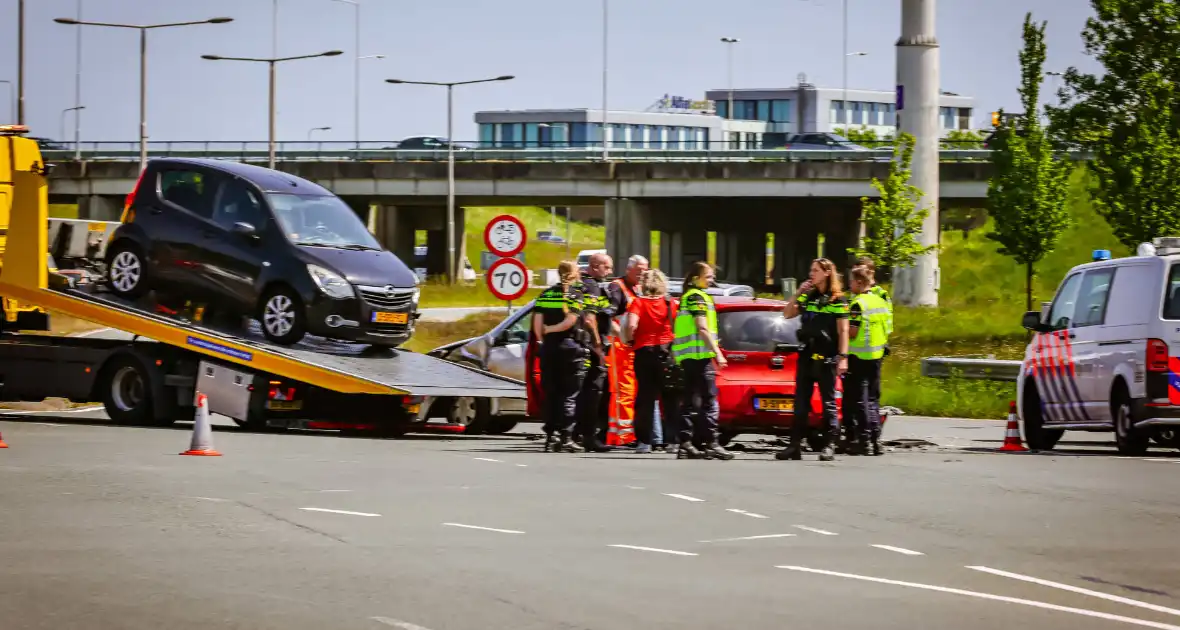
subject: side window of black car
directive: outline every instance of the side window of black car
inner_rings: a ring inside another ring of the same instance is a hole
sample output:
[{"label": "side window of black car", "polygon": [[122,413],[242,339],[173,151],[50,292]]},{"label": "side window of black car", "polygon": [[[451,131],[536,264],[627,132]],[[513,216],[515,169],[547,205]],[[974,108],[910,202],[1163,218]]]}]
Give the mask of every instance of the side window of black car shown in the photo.
[{"label": "side window of black car", "polygon": [[213,212],[213,220],[221,227],[228,230],[233,228],[235,223],[243,222],[253,225],[257,231],[261,232],[265,227],[265,216],[261,200],[255,192],[239,181],[228,181],[223,184],[221,192]]},{"label": "side window of black car", "polygon": [[217,191],[216,180],[208,174],[191,170],[170,169],[160,172],[159,189],[161,199],[190,212],[204,218],[211,218],[213,213],[213,201]]}]

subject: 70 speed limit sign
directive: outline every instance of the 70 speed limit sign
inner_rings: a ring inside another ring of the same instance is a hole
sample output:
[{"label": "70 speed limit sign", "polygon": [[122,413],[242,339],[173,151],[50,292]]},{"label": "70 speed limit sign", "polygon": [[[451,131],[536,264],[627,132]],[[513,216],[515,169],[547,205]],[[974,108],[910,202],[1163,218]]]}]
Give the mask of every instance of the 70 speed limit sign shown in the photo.
[{"label": "70 speed limit sign", "polygon": [[486,282],[491,293],[500,300],[511,301],[518,299],[524,295],[528,287],[528,271],[522,262],[514,258],[501,258],[491,265],[486,274]]}]

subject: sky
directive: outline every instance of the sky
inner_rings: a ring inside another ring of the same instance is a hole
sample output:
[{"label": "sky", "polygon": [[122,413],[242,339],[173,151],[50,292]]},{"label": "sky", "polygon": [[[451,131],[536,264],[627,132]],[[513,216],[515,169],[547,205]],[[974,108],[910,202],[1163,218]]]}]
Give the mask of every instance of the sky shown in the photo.
[{"label": "sky", "polygon": [[[384,79],[456,81],[515,74],[512,81],[455,88],[455,140],[477,140],[474,112],[484,110],[602,107],[602,0],[361,0],[360,55],[385,55],[385,59],[361,59],[361,140],[392,141],[412,135],[446,135],[446,100],[443,88],[387,84]],[[609,109],[645,110],[665,94],[702,98],[705,90],[728,88],[724,37],[740,38],[734,50],[734,83],[737,88],[791,87],[801,72],[819,87],[841,87],[841,0],[609,0]],[[83,20],[143,24],[233,17],[233,23],[162,29],[148,32],[147,132],[152,141],[264,141],[267,136],[267,64],[203,60],[200,55],[271,57],[273,0],[81,0]],[[73,136],[73,112],[62,112],[80,102],[82,141],[138,141],[138,31],[82,26],[81,95],[75,96],[78,27],[53,23],[54,17],[76,17],[80,0],[26,0],[26,121],[33,136],[55,138]],[[1047,70],[1099,69],[1084,52],[1080,33],[1092,11],[1087,0],[939,0],[937,34],[941,47],[942,90],[976,97],[975,126],[985,126],[995,108],[1017,111],[1021,22],[1026,11],[1049,23]],[[342,50],[341,56],[280,63],[277,82],[277,139],[303,142],[314,127],[316,140],[354,140],[355,6],[332,0],[278,0],[278,55],[287,56]],[[848,0],[849,50],[869,54],[849,59],[849,88],[892,90],[895,83],[896,40],[900,31],[900,0]],[[0,0],[0,81],[17,79],[17,0]],[[11,119],[8,86],[0,82],[0,119]]]}]

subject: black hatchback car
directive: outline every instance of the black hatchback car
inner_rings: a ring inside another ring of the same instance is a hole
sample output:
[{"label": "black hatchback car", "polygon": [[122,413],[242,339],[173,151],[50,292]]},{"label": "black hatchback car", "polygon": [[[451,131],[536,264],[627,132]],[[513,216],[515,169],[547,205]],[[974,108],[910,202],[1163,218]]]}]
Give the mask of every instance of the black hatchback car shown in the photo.
[{"label": "black hatchback car", "polygon": [[283,345],[295,344],[307,334],[390,347],[406,342],[412,334],[420,294],[417,277],[399,258],[382,248],[357,215],[344,201],[313,182],[288,174],[251,165],[215,160],[167,158],[150,161],[127,200],[122,223],[111,236],[106,257],[109,289],[121,298],[136,299],[150,291],[203,299],[216,309],[257,318],[267,339]]}]

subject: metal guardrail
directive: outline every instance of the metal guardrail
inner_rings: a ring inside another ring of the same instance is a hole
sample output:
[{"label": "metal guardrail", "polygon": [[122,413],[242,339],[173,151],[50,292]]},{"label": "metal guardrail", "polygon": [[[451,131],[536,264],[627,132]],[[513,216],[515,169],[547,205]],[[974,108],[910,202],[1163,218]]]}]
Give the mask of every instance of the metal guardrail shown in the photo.
[{"label": "metal guardrail", "polygon": [[953,378],[1015,382],[1023,366],[1023,362],[1019,360],[1003,360],[979,358],[951,357],[926,357],[921,360],[921,374],[925,377],[944,379]]}]

